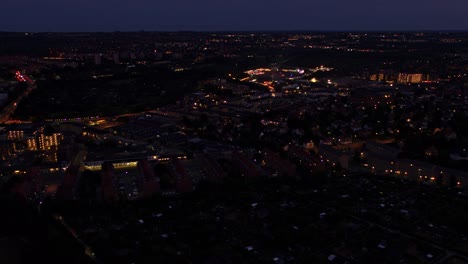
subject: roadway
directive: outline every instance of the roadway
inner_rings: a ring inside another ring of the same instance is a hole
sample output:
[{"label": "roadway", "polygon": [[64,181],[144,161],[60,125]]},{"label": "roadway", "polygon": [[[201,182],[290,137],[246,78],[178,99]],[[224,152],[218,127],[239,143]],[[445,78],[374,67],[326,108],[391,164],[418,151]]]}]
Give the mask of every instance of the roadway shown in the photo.
[{"label": "roadway", "polygon": [[25,81],[28,85],[27,89],[20,95],[14,100],[2,109],[0,113],[0,123],[7,123],[10,119],[13,114],[16,110],[18,105],[23,98],[28,96],[31,92],[33,90],[37,88],[37,86],[34,80],[33,80],[29,77],[25,75],[20,74],[19,76],[17,73],[17,79],[19,78],[20,81]]}]

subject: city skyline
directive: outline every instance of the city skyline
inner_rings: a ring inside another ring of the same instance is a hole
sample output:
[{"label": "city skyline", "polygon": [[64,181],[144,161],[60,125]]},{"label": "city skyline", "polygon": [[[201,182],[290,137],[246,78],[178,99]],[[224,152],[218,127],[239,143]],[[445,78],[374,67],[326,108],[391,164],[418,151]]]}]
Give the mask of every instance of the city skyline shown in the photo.
[{"label": "city skyline", "polygon": [[168,2],[163,4],[140,0],[129,3],[113,3],[105,1],[97,4],[91,1],[62,2],[54,0],[50,0],[37,3],[30,1],[7,1],[3,6],[4,13],[0,21],[0,31],[39,32],[45,31],[56,32],[131,31],[145,30],[150,31],[270,31],[304,30],[317,31],[404,31],[427,30],[468,30],[468,19],[463,12],[468,8],[468,3],[459,0],[414,2],[394,1],[373,1],[365,0],[349,3],[340,3],[336,1],[260,1],[251,2],[243,1],[218,2],[207,0],[195,3],[181,0]]},{"label": "city skyline", "polygon": [[285,31],[278,27],[275,32],[154,32],[70,33],[0,32],[0,212],[0,263],[179,263],[184,264],[231,263],[260,263],[293,264],[299,263],[468,264],[468,56],[468,32],[327,32]]}]

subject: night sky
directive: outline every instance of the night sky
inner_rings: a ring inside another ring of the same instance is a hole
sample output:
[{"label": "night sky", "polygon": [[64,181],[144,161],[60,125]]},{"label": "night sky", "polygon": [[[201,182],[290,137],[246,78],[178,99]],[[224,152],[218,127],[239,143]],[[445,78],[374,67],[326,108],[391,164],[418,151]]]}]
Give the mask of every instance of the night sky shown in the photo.
[{"label": "night sky", "polygon": [[190,30],[359,30],[468,30],[468,0],[462,0],[280,0],[130,0],[1,0],[0,11],[0,31],[113,31],[156,30],[167,31]]}]

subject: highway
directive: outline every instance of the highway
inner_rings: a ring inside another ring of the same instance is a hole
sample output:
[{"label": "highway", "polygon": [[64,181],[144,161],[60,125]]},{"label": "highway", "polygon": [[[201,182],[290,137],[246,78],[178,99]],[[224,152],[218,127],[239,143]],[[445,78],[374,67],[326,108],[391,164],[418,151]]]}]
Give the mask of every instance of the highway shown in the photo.
[{"label": "highway", "polygon": [[12,115],[16,110],[18,105],[23,98],[28,96],[32,90],[33,90],[38,87],[37,86],[34,80],[33,80],[29,77],[20,73],[21,72],[17,72],[16,77],[19,81],[22,81],[27,83],[28,85],[27,89],[13,101],[3,108],[0,113],[0,123],[7,123],[10,119]]}]

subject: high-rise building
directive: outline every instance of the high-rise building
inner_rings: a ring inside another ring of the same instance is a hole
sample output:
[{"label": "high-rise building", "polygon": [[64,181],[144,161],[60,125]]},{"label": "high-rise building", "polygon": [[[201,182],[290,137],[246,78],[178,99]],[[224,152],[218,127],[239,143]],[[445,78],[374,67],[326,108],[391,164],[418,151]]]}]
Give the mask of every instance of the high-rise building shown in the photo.
[{"label": "high-rise building", "polygon": [[63,138],[62,134],[60,133],[53,133],[53,134],[49,136],[50,135],[40,134],[38,137],[38,145],[40,150],[50,150],[53,146],[57,147],[60,143],[60,142]]},{"label": "high-rise building", "polygon": [[27,139],[27,147],[28,151],[37,151],[39,149],[38,146],[37,140],[36,137],[30,137],[28,138]]}]

